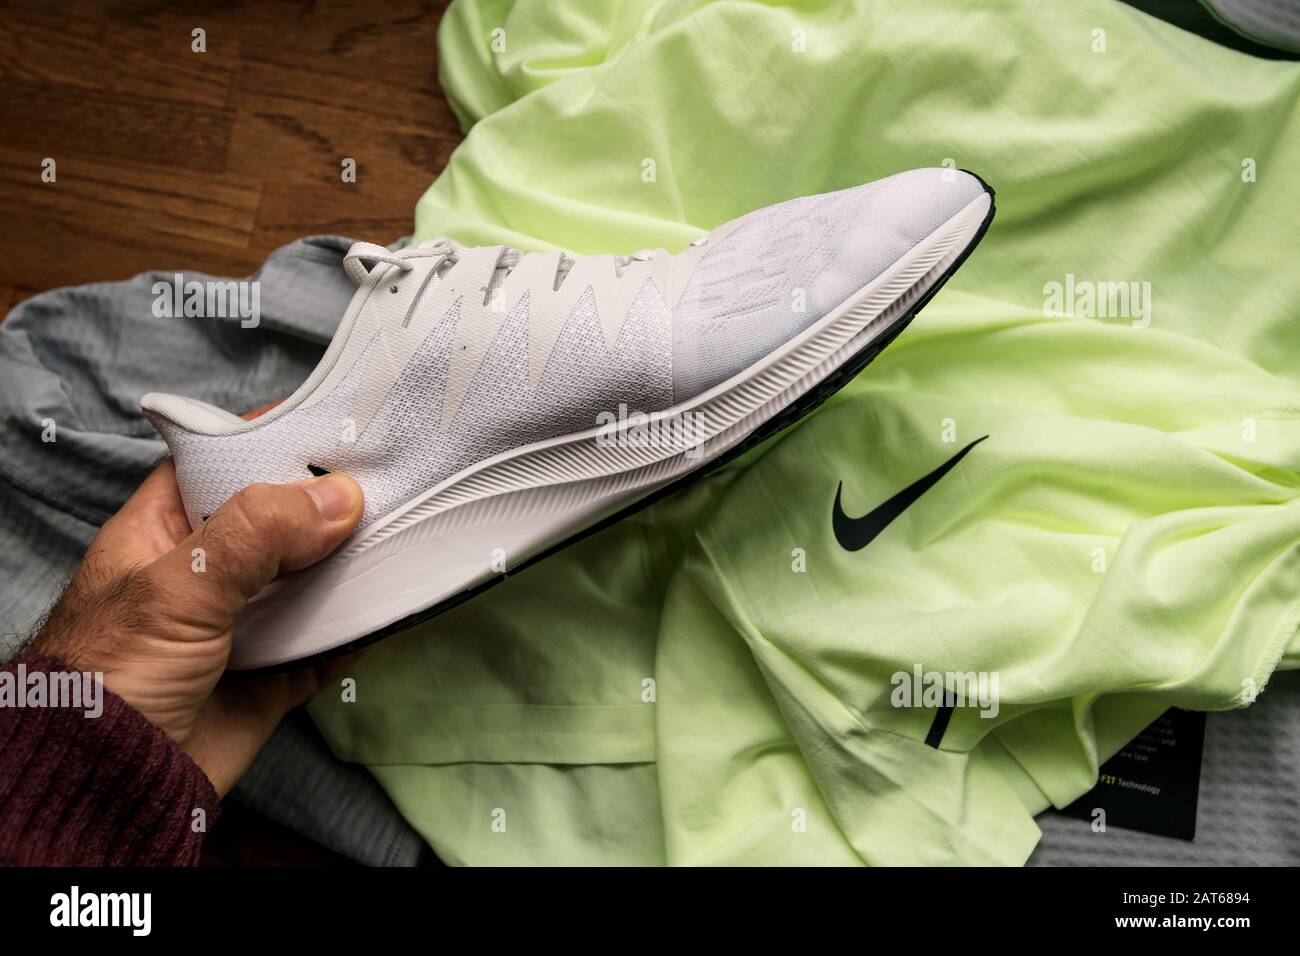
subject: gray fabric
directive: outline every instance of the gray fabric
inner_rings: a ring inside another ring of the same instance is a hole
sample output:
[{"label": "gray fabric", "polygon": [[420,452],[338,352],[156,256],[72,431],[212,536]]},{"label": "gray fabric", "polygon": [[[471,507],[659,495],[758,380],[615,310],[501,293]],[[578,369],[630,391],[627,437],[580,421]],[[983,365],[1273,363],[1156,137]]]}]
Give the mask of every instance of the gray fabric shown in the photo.
[{"label": "gray fabric", "polygon": [[1090,865],[1252,865],[1300,865],[1300,671],[1277,672],[1260,698],[1247,709],[1208,714],[1195,839],[1191,842],[1111,827],[1104,833],[1093,833],[1089,823],[1050,811],[1037,818],[1044,835],[1028,864],[1032,866]]},{"label": "gray fabric", "polygon": [[240,783],[235,793],[240,802],[350,859],[378,866],[417,866],[437,862],[432,850],[404,821],[375,779],[360,765],[341,763],[333,758],[323,737],[304,709],[291,712]]},{"label": "gray fabric", "polygon": [[1201,0],[1224,23],[1241,34],[1255,41],[1289,51],[1300,51],[1300,0]]},{"label": "gray fabric", "polygon": [[[0,326],[0,645],[0,658],[7,656],[39,620],[75,568],[95,531],[124,501],[166,450],[138,409],[138,398],[147,391],[176,391],[235,411],[254,408],[289,394],[313,369],[353,293],[340,263],[352,240],[329,236],[304,239],[275,251],[254,277],[260,282],[261,320],[257,328],[242,328],[239,319],[158,318],[153,315],[154,281],[171,281],[173,273],[146,273],[130,280],[54,290],[17,305]],[[415,864],[426,847],[365,769],[336,760],[305,714],[286,721],[232,795],[242,803],[356,861],[374,865]],[[55,422],[55,442],[41,441],[46,420]],[[211,278],[191,272],[184,280]]]}]

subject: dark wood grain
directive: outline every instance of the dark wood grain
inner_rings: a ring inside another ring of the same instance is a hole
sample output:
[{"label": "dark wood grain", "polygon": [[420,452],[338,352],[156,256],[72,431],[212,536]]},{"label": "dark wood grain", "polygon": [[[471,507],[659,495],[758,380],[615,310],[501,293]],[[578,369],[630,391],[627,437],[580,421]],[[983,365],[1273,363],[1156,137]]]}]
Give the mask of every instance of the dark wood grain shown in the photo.
[{"label": "dark wood grain", "polygon": [[238,49],[215,43],[203,57],[191,54],[189,32],[179,29],[164,30],[146,21],[139,21],[128,30],[117,29],[106,35],[104,17],[27,5],[0,28],[0,77],[10,82],[21,82],[64,95],[74,91],[119,94],[192,106],[224,107],[236,66]]},{"label": "dark wood grain", "polygon": [[[395,0],[382,4],[301,0],[237,3],[73,0],[43,7],[0,1],[0,223],[0,282],[5,310],[21,297],[52,287],[124,278],[149,268],[188,268],[216,274],[247,275],[277,246],[308,234],[334,232],[386,243],[411,231],[414,203],[439,174],[462,137],[437,81],[436,30],[446,2]],[[350,156],[358,165],[357,183],[343,182],[340,163]],[[57,182],[41,181],[42,161],[48,157],[57,162]],[[207,52],[191,52],[191,30],[206,30]]]}]

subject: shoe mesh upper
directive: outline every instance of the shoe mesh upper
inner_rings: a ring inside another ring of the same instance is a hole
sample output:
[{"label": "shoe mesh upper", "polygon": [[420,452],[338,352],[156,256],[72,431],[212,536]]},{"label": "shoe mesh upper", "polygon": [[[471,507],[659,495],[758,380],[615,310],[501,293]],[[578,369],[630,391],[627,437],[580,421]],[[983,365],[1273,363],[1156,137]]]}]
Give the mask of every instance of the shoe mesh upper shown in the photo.
[{"label": "shoe mesh upper", "polygon": [[704,255],[674,310],[674,367],[676,400],[696,395],[745,369],[840,305],[979,195],[983,187],[974,176],[955,170],[919,169],[842,191],[791,200],[743,216],[738,227]]},{"label": "shoe mesh upper", "polygon": [[376,352],[373,341],[336,388],[316,404],[299,407],[257,429],[232,435],[206,436],[160,422],[174,456],[191,521],[197,523],[243,486],[257,482],[289,482],[309,477],[307,465],[348,472],[361,483],[367,497],[361,528],[467,467],[514,447],[596,427],[601,412],[617,412],[621,402],[631,411],[654,412],[672,404],[670,312],[652,283],[646,282],[635,299],[613,349],[608,349],[591,292],[580,297],[559,337],[535,390],[527,384],[528,301],[524,296],[504,321],[474,376],[456,416],[445,431],[439,429],[450,351],[460,311],[455,307],[432,328],[362,432],[349,442],[347,430],[353,403]]}]

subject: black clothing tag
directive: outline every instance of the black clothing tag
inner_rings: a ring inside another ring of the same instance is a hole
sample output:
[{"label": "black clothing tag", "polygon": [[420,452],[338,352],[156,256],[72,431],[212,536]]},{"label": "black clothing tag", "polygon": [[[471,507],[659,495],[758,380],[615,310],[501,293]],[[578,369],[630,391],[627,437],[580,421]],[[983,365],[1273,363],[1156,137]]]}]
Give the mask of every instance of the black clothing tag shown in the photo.
[{"label": "black clothing tag", "polygon": [[1076,818],[1095,821],[1098,808],[1105,812],[1105,824],[1192,841],[1195,835],[1206,713],[1170,708],[1100,768],[1097,786],[1061,811]]}]

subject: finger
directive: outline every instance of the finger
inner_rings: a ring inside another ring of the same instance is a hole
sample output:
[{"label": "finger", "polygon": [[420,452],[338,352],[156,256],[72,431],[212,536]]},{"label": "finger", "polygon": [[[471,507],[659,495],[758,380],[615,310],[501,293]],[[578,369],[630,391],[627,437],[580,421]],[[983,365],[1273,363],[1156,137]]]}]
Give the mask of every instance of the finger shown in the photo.
[{"label": "finger", "polygon": [[122,570],[151,562],[168,551],[190,534],[191,530],[176,486],[174,463],[167,458],[156,467],[116,514],[106,522],[97,535],[88,552],[100,560],[111,556],[112,570]]},{"label": "finger", "polygon": [[328,686],[336,686],[340,678],[352,670],[369,648],[364,648],[341,657],[288,672],[268,673],[226,672],[204,706],[185,745],[186,751],[204,771],[220,796],[224,795],[247,771],[257,754],[289,711],[305,703]]},{"label": "finger", "polygon": [[258,753],[269,739],[289,706],[287,702],[288,675],[281,673],[233,673],[227,672],[204,704],[184,745],[186,751],[204,772],[220,796],[224,796],[247,771]]},{"label": "finger", "polygon": [[288,485],[259,484],[243,489],[215,511],[200,528],[148,569],[167,593],[177,596],[177,606],[206,624],[228,626],[247,601],[281,573],[304,569],[327,555],[345,539],[360,519],[364,507],[361,487],[347,474],[336,473]]},{"label": "finger", "polygon": [[183,508],[176,482],[174,461],[170,458],[166,458],[155,467],[118,512],[118,516],[129,518],[138,514],[151,514],[161,509],[178,508],[183,514]]}]

